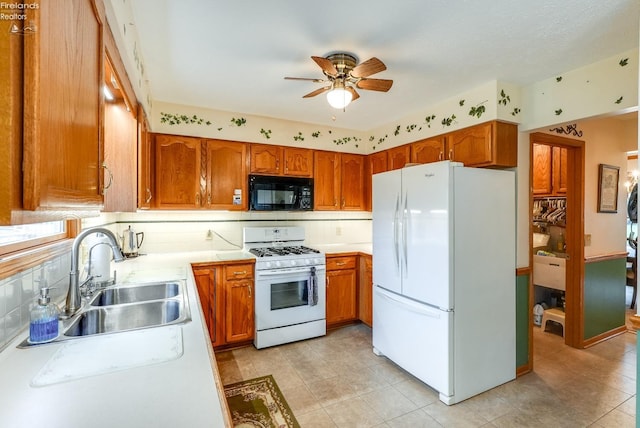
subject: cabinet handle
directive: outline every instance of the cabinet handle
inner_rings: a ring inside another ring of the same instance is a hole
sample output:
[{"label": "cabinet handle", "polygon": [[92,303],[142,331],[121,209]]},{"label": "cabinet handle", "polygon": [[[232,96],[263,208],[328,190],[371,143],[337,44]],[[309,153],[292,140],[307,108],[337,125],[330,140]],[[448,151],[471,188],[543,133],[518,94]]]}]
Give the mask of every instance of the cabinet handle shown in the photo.
[{"label": "cabinet handle", "polygon": [[337,199],[334,199],[334,206],[338,206],[337,201]]},{"label": "cabinet handle", "polygon": [[247,285],[248,289],[249,296],[251,299],[252,295],[252,288],[251,284],[249,284]]},{"label": "cabinet handle", "polygon": [[453,149],[450,149],[449,152],[449,160],[453,160]]},{"label": "cabinet handle", "polygon": [[200,202],[201,197],[200,193],[196,193],[195,197],[196,201],[196,205],[200,206],[201,205]]},{"label": "cabinet handle", "polygon": [[149,188],[146,188],[146,191],[147,197],[145,201],[145,203],[150,203],[150,202],[152,198],[152,194]]},{"label": "cabinet handle", "polygon": [[439,155],[438,160],[442,161],[444,156],[444,155],[443,151],[440,151]]},{"label": "cabinet handle", "polygon": [[210,191],[207,195],[207,205],[211,205],[211,194]]},{"label": "cabinet handle", "polygon": [[346,207],[345,206],[345,198],[342,198],[342,208]]},{"label": "cabinet handle", "polygon": [[109,176],[109,180],[108,182],[103,188],[102,194],[105,195],[108,188],[109,189],[110,188],[113,182],[113,175],[109,168],[107,167],[106,163],[103,163],[102,166],[107,172]]},{"label": "cabinet handle", "polygon": [[336,262],[337,267],[338,266],[342,266],[346,264],[346,262]]},{"label": "cabinet handle", "polygon": [[234,275],[243,275],[247,274],[247,271],[245,270],[243,271],[234,271]]}]

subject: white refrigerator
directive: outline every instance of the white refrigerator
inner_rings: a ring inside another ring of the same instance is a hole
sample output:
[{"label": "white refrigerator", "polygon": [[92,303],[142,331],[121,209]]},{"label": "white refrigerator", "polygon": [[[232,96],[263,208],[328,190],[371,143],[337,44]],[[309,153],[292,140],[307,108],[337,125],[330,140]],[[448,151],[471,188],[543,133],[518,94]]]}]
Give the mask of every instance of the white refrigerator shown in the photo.
[{"label": "white refrigerator", "polygon": [[515,220],[516,216],[515,175],[513,171],[463,167],[462,163],[442,162],[419,165],[373,175],[373,350],[378,355],[384,355],[411,374],[439,392],[439,399],[449,406],[514,379],[516,374],[515,314],[516,257]]}]

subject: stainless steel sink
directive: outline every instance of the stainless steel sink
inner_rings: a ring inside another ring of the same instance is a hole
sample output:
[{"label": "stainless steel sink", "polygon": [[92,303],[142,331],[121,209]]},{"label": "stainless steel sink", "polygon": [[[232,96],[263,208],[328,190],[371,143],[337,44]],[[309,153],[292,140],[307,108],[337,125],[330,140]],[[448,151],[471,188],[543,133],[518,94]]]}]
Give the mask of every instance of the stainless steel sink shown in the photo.
[{"label": "stainless steel sink", "polygon": [[[191,317],[185,281],[180,280],[160,282],[135,284],[118,285],[104,289],[92,297],[75,316],[61,321],[60,334],[52,343],[79,339],[84,337],[178,324],[182,324],[191,321]],[[18,347],[26,348],[40,344],[30,344],[27,337]]]},{"label": "stainless steel sink", "polygon": [[94,308],[81,313],[64,333],[65,336],[75,337],[118,332],[179,323],[185,320],[186,312],[181,300],[171,299],[158,301]]},{"label": "stainless steel sink", "polygon": [[101,291],[90,301],[90,306],[106,306],[163,299],[177,297],[181,292],[181,283],[177,282],[160,282],[141,285],[112,288],[108,288]]}]

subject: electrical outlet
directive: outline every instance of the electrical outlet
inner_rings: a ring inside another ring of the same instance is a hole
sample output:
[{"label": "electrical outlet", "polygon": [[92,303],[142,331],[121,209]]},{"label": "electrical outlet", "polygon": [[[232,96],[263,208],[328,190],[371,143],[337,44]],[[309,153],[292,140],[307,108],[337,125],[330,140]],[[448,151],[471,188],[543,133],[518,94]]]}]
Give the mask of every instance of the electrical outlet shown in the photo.
[{"label": "electrical outlet", "polygon": [[585,247],[587,246],[591,246],[591,234],[585,234],[584,237],[584,243]]},{"label": "electrical outlet", "polygon": [[210,228],[207,232],[206,236],[206,240],[213,240],[213,232]]}]

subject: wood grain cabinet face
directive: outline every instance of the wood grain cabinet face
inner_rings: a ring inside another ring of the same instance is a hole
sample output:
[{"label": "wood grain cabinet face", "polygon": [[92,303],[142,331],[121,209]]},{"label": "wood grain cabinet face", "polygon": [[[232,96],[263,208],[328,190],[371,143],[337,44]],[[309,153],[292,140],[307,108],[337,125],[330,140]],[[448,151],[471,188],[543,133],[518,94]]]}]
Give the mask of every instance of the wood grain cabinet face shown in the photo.
[{"label": "wood grain cabinet face", "polygon": [[428,163],[440,161],[445,159],[445,137],[440,137],[438,138],[434,138],[422,140],[411,144],[411,163]]},{"label": "wood grain cabinet face", "polygon": [[466,166],[485,167],[517,167],[517,125],[502,122],[492,121],[456,131],[446,136],[447,140],[448,159],[462,163]]},{"label": "wood grain cabinet face", "polygon": [[532,148],[533,178],[533,194],[537,196],[562,196],[566,195],[567,183],[567,148],[555,147],[543,144],[533,144]]},{"label": "wood grain cabinet face", "polygon": [[339,210],[340,186],[340,156],[338,153],[325,151],[316,151],[314,154],[314,210]]},{"label": "wood grain cabinet face", "polygon": [[370,327],[372,327],[373,313],[373,300],[372,267],[372,256],[368,255],[360,255],[359,260],[360,264],[359,268],[358,287],[358,294],[357,298],[358,302],[358,318],[364,323]]},{"label": "wood grain cabinet face", "polygon": [[552,155],[553,161],[552,169],[553,187],[555,194],[560,195],[565,195],[567,191],[567,160],[568,152],[566,148],[558,147],[553,147]]},{"label": "wood grain cabinet face", "polygon": [[169,209],[195,209],[201,207],[203,189],[206,184],[206,170],[201,167],[201,140],[194,138],[165,135],[155,135],[155,142],[155,207]]},{"label": "wood grain cabinet face", "polygon": [[402,146],[396,147],[388,150],[388,170],[394,170],[402,168],[408,163],[410,162],[410,145],[404,145]]},{"label": "wood grain cabinet face", "polygon": [[341,186],[341,204],[340,208],[343,210],[364,210],[364,157],[360,155],[344,154],[341,154],[341,170],[340,174]]},{"label": "wood grain cabinet face", "polygon": [[250,153],[251,160],[250,161],[250,173],[274,175],[281,175],[282,171],[282,147],[280,146],[259,144],[251,144]]},{"label": "wood grain cabinet face", "polygon": [[138,108],[138,196],[137,198],[138,208],[147,209],[151,207],[151,202],[153,198],[151,148],[151,136],[147,118],[141,105]]},{"label": "wood grain cabinet face", "polygon": [[355,256],[347,257],[327,257],[326,288],[326,320],[327,326],[335,325],[340,323],[352,321],[357,319],[357,305],[356,301],[357,293],[357,283],[356,260]]},{"label": "wood grain cabinet face", "polygon": [[233,264],[224,267],[225,277],[224,291],[225,295],[225,335],[226,343],[232,343],[252,340],[254,336],[254,326],[255,322],[254,307],[254,297],[253,264]]},{"label": "wood grain cabinet face", "polygon": [[283,149],[285,166],[283,174],[288,176],[309,177],[313,177],[313,151],[309,149],[284,147],[286,148]]},{"label": "wood grain cabinet face", "polygon": [[243,210],[247,208],[247,195],[246,144],[225,141],[207,140],[206,146],[207,182],[207,188],[205,206],[210,209]]},{"label": "wood grain cabinet face", "polygon": [[28,15],[27,21],[37,29],[36,33],[21,36],[24,43],[24,136],[24,158],[23,203],[25,209],[89,209],[103,206],[103,178],[102,164],[104,156],[102,131],[103,105],[101,87],[103,71],[103,23],[91,0],[79,0],[71,2],[63,0],[50,0],[40,3],[38,9],[26,9],[20,12]]}]

